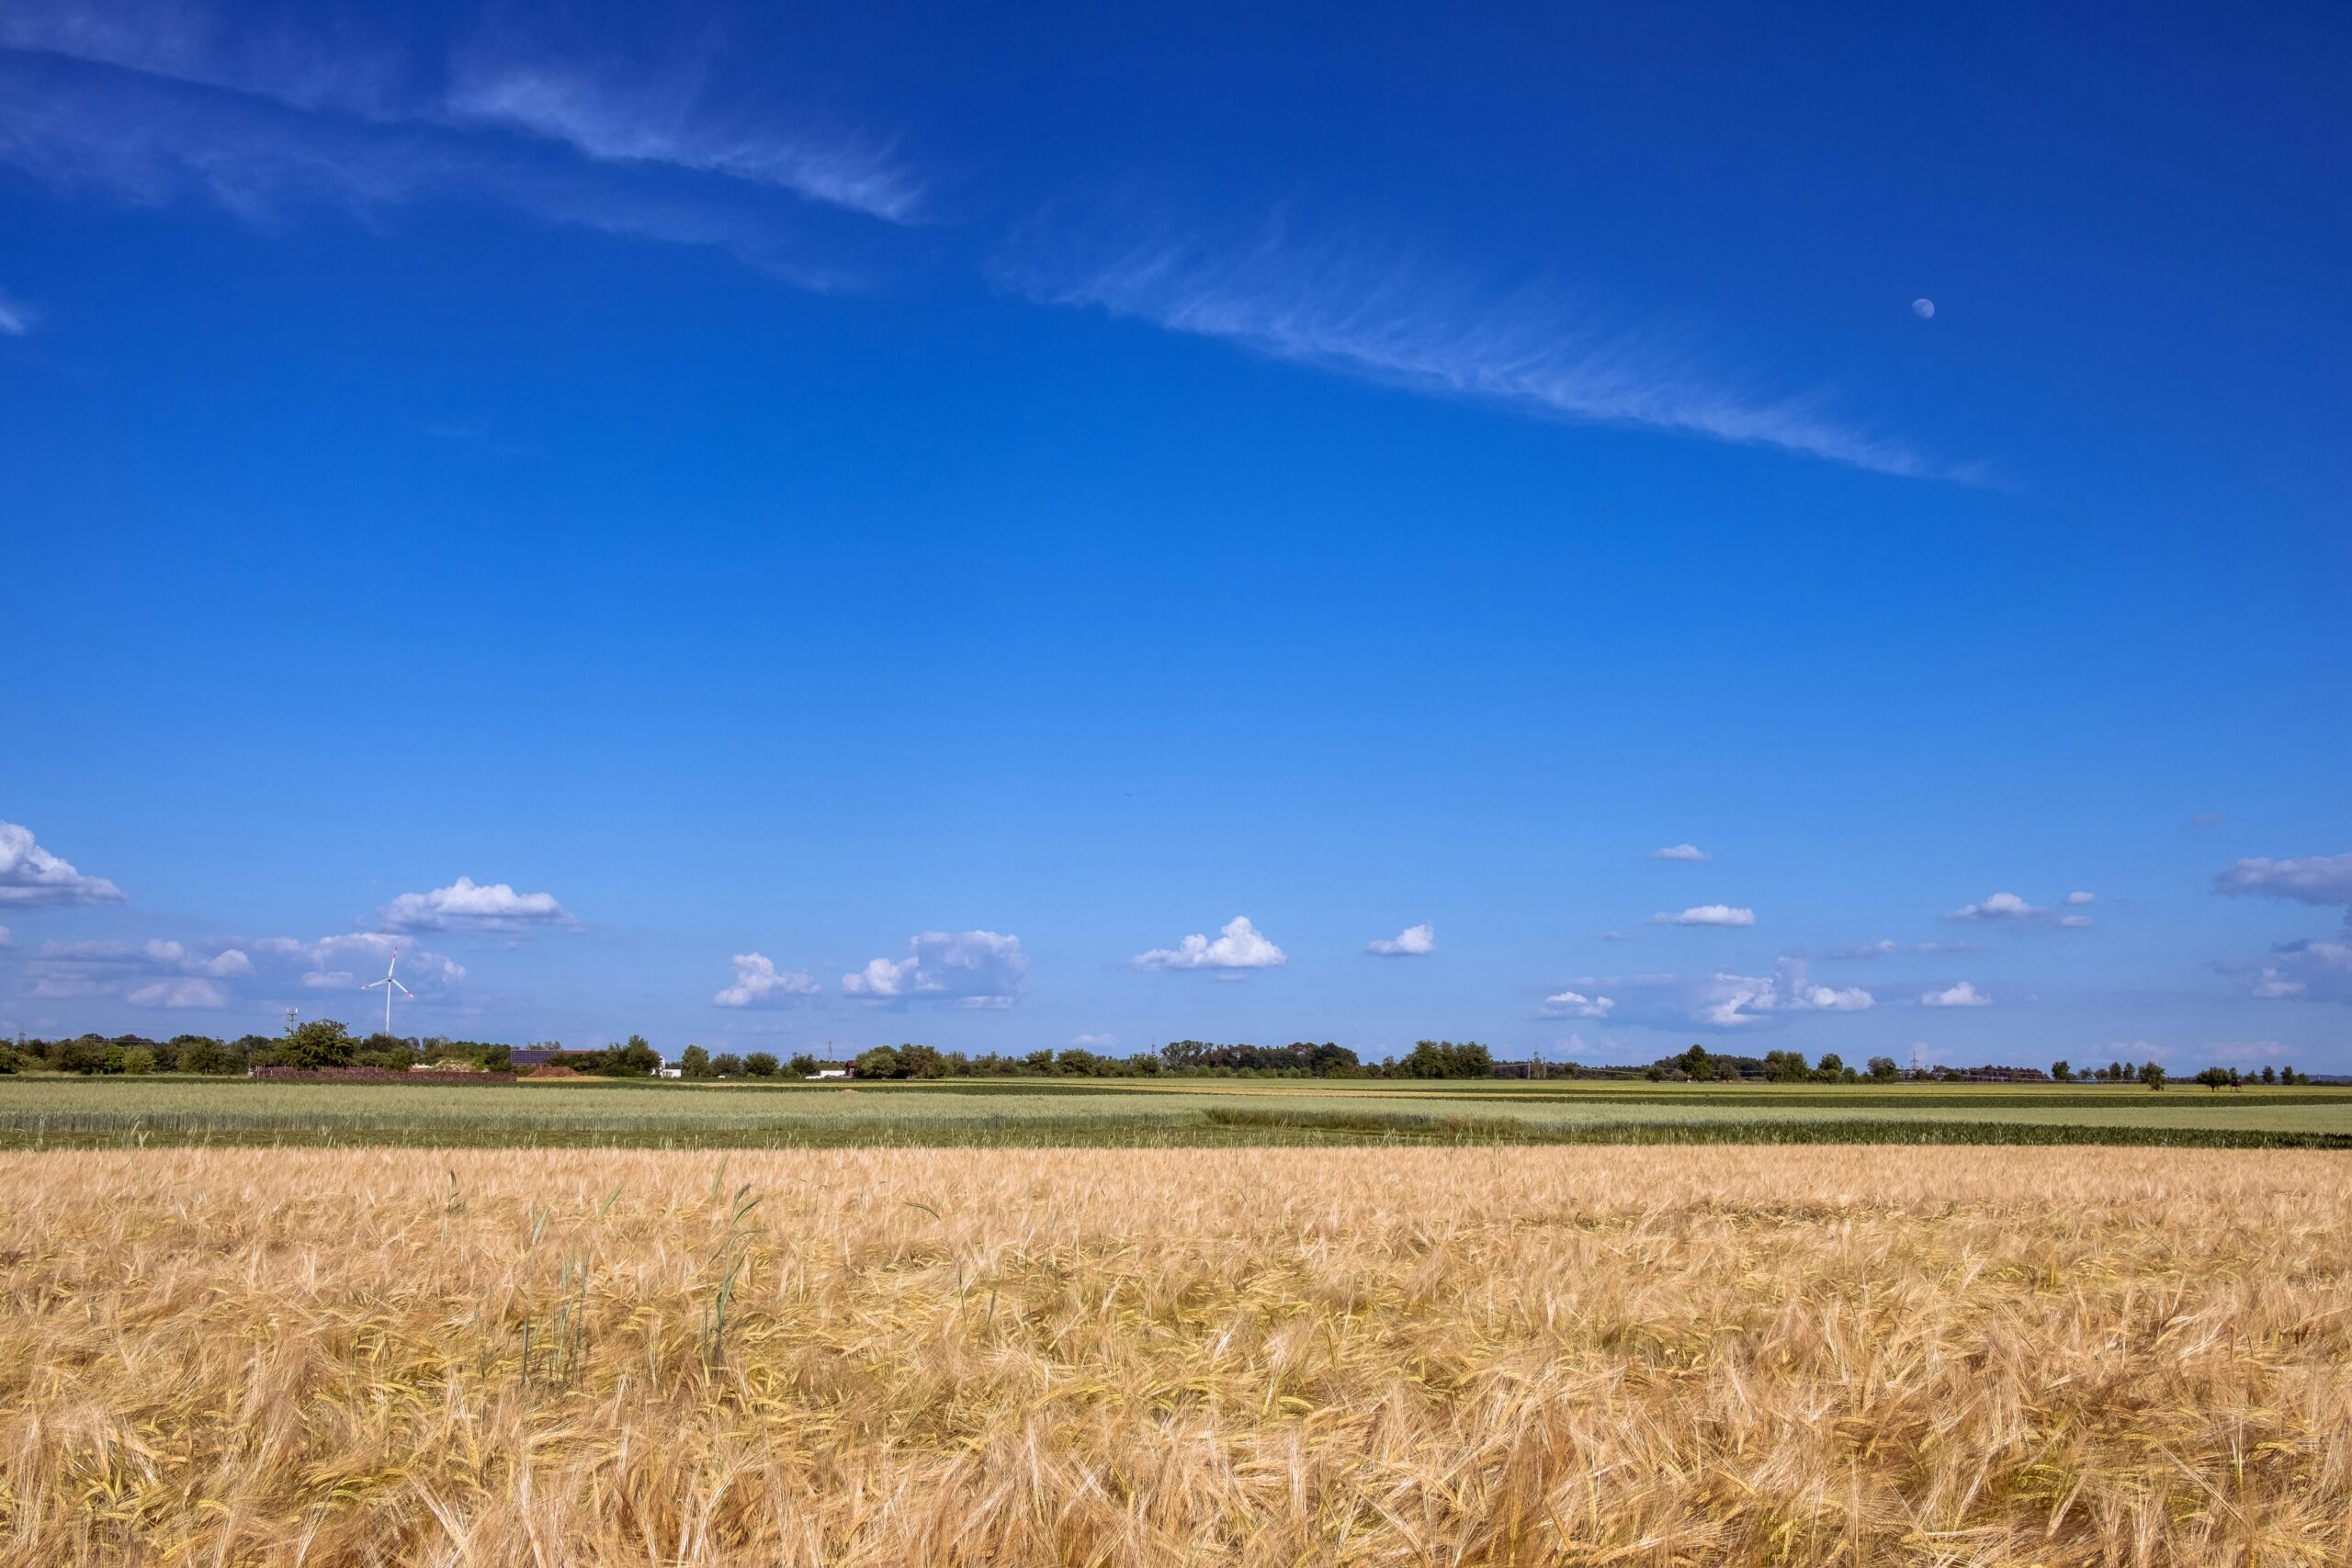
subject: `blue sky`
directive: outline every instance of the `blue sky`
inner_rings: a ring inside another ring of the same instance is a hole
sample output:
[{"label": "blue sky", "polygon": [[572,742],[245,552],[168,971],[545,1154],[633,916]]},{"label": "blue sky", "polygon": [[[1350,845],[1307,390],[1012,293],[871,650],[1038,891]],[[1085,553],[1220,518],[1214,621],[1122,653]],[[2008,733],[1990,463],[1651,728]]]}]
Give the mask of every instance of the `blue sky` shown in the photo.
[{"label": "blue sky", "polygon": [[916,1039],[972,1050],[1333,1038],[1374,1056],[1433,1034],[1587,1060],[1645,1060],[1686,1043],[2036,1063],[2131,1055],[2352,1068],[2352,727],[2347,727],[2352,251],[2352,19],[2340,8],[1075,8],[957,18],[902,8],[221,7],[21,0],[0,13],[0,509],[14,590],[0,626],[11,719],[0,781],[0,1027],[242,1032],[303,1011],[372,1018],[353,987],[402,953],[403,1032],[786,1048]]}]

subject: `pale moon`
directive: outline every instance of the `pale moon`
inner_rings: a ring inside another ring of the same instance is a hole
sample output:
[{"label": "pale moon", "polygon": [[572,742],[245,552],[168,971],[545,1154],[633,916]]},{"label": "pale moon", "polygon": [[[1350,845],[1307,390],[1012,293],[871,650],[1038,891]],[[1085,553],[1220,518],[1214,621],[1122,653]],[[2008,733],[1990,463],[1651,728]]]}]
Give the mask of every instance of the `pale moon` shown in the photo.
[{"label": "pale moon", "polygon": [[1922,298],[1914,299],[1911,305],[1912,311],[1922,320],[1932,319],[1936,312],[1936,306],[1932,299]]}]

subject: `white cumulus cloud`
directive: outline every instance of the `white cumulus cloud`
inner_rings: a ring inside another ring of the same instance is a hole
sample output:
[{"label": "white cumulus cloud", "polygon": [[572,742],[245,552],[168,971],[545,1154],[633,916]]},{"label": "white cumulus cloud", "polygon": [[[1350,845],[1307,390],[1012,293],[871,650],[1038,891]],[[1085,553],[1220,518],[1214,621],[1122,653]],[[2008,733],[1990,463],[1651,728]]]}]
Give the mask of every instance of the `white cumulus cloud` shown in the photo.
[{"label": "white cumulus cloud", "polygon": [[159,980],[138,987],[128,993],[126,999],[135,1007],[174,1010],[215,1010],[228,1007],[230,998],[226,990],[214,981],[201,978],[184,978],[175,980]]},{"label": "white cumulus cloud", "polygon": [[2258,857],[2241,859],[2213,877],[2214,890],[2224,895],[2272,897],[2313,905],[2352,905],[2352,852],[2338,855],[2281,860]]},{"label": "white cumulus cloud", "polygon": [[2289,977],[2276,965],[2264,965],[2250,987],[2251,995],[2263,999],[2281,999],[2303,996],[2308,990],[2308,982]]},{"label": "white cumulus cloud", "polygon": [[1686,842],[1656,849],[1650,852],[1649,858],[1661,861],[1694,863],[1709,862],[1712,857],[1695,845]]},{"label": "white cumulus cloud", "polygon": [[1541,1016],[1608,1017],[1615,1023],[1677,1031],[1692,1026],[1740,1029],[1777,1028],[1814,1014],[1860,1012],[1877,1005],[1873,993],[1861,987],[1822,985],[1811,980],[1805,960],[1791,954],[1776,960],[1772,972],[1756,976],[1724,971],[1697,976],[1660,973],[1573,977],[1568,983],[1573,989],[1550,998]]},{"label": "white cumulus cloud", "polygon": [[1992,998],[1977,990],[1971,982],[1964,979],[1947,988],[1928,991],[1919,998],[1919,1005],[1935,1008],[1966,1008],[1991,1005]]},{"label": "white cumulus cloud", "polygon": [[337,934],[309,942],[289,938],[264,938],[245,944],[254,962],[258,976],[265,985],[295,984],[308,990],[334,991],[356,990],[384,974],[395,953],[400,960],[399,977],[419,999],[446,995],[465,979],[463,965],[439,953],[425,951],[406,936],[370,931]]},{"label": "white cumulus cloud", "polygon": [[1860,987],[1838,987],[1812,983],[1803,960],[1784,957],[1777,962],[1773,975],[1755,976],[1719,972],[1698,994],[1698,1017],[1702,1021],[1727,1028],[1775,1021],[1777,1015],[1811,1012],[1850,1012],[1865,1010],[1876,1005],[1873,994]]},{"label": "white cumulus cloud", "polygon": [[1366,953],[1385,956],[1410,956],[1430,954],[1435,949],[1433,923],[1424,922],[1406,929],[1395,938],[1378,939],[1368,943]]},{"label": "white cumulus cloud", "polygon": [[1537,1016],[1544,1018],[1574,1018],[1597,1020],[1606,1018],[1615,1006],[1614,999],[1605,996],[1589,996],[1569,988],[1547,997]]},{"label": "white cumulus cloud", "polygon": [[797,971],[779,971],[772,961],[757,952],[732,955],[734,982],[714,994],[715,1004],[732,1008],[781,1007],[821,992],[821,987],[811,976]]},{"label": "white cumulus cloud", "polygon": [[12,822],[0,821],[0,905],[27,906],[89,905],[119,900],[124,897],[111,880],[85,874],[38,843],[29,829]]},{"label": "white cumulus cloud", "polygon": [[252,979],[257,972],[246,951],[218,942],[208,952],[193,952],[176,941],[152,939],[142,942],[95,941],[45,942],[24,970],[33,996],[51,998],[119,998],[136,1006],[166,1009],[220,1008],[229,1005],[232,993],[221,982]]},{"label": "white cumulus cloud", "polygon": [[1243,970],[1280,966],[1287,961],[1285,953],[1256,929],[1246,916],[1238,916],[1225,925],[1215,942],[1199,933],[1186,936],[1177,949],[1154,949],[1136,955],[1131,962],[1136,968],[1147,970],[1180,970],[1196,969]]},{"label": "white cumulus cloud", "polygon": [[1964,905],[1945,918],[1957,922],[2027,920],[2048,913],[2011,892],[1996,892],[1982,902]]},{"label": "white cumulus cloud", "polygon": [[[1979,903],[1968,903],[1942,917],[1945,920],[1957,923],[2008,924],[2015,926],[2046,925],[2073,930],[2089,929],[2094,923],[2089,916],[2079,914],[2063,914],[2052,908],[2035,905],[2012,892],[1996,892]],[[2078,907],[2094,902],[2093,896],[2085,892],[2067,895],[2065,904]]]},{"label": "white cumulus cloud", "polygon": [[2226,973],[2249,974],[2248,992],[2257,998],[2272,1000],[2296,999],[2352,1004],[2352,942],[2299,940],[2275,943],[2267,959],[2257,961],[2225,961],[2216,966]]},{"label": "white cumulus cloud", "polygon": [[1753,909],[1717,904],[1690,908],[1679,913],[1659,912],[1651,917],[1649,923],[1656,925],[1666,924],[1690,927],[1747,928],[1756,924]]},{"label": "white cumulus cloud", "polygon": [[897,960],[877,958],[842,978],[843,992],[877,1005],[902,1005],[916,1001],[959,1009],[1002,1009],[1012,1007],[1026,990],[1028,961],[1016,936],[975,930],[957,933],[928,931],[910,939],[908,957]]},{"label": "white cumulus cloud", "polygon": [[21,337],[28,334],[39,318],[32,309],[0,290],[0,335]]},{"label": "white cumulus cloud", "polygon": [[452,885],[427,892],[399,895],[379,911],[379,923],[388,930],[404,931],[451,929],[516,933],[535,928],[573,925],[577,923],[550,893],[520,893],[505,883],[481,885],[461,874]]}]

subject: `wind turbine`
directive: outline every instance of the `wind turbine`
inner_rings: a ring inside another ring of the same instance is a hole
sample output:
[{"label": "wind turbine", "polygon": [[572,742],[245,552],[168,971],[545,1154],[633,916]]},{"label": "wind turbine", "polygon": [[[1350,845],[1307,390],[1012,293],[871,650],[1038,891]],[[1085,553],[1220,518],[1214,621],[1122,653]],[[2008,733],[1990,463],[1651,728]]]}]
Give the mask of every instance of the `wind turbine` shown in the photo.
[{"label": "wind turbine", "polygon": [[392,993],[395,988],[402,995],[413,998],[414,994],[394,977],[397,960],[397,950],[390,954],[386,976],[382,979],[366,984],[361,989],[385,988],[385,1018],[383,1032],[390,1035]]}]

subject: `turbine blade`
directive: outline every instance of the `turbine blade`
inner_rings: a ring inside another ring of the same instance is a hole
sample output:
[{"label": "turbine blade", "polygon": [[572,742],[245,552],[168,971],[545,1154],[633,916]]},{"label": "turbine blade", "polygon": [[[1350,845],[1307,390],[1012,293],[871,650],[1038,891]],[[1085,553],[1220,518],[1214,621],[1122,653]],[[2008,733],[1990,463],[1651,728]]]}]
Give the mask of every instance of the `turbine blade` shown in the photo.
[{"label": "turbine blade", "polygon": [[389,982],[405,996],[413,997],[413,993],[402,984],[393,979]]}]

